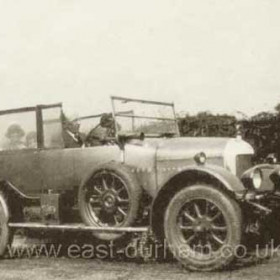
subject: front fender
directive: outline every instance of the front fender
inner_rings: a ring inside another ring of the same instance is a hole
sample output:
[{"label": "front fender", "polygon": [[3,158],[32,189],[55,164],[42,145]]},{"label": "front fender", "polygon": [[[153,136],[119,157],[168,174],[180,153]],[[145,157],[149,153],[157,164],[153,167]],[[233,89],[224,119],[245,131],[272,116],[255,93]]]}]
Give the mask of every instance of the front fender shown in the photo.
[{"label": "front fender", "polygon": [[162,238],[163,230],[163,223],[165,210],[169,202],[176,193],[183,188],[190,186],[196,183],[203,183],[211,184],[215,187],[222,189],[226,193],[236,199],[240,199],[244,197],[246,190],[240,179],[230,172],[224,168],[218,166],[210,165],[196,166],[189,166],[178,172],[169,177],[163,185],[159,189],[156,196],[153,201],[151,209],[150,221],[153,231],[160,240]]},{"label": "front fender", "polygon": [[186,167],[180,170],[175,173],[170,174],[170,175],[160,187],[157,195],[168,185],[174,180],[179,177],[183,176],[185,178],[190,178],[191,180],[195,177],[200,183],[200,175],[203,179],[204,176],[218,180],[228,191],[238,194],[245,192],[245,188],[243,184],[239,178],[224,168],[216,165],[211,165],[205,164],[207,165],[194,165]]},{"label": "front fender", "polygon": [[36,200],[40,197],[32,196],[27,195],[20,191],[20,189],[15,186],[10,182],[1,178],[0,179],[0,190],[4,192],[5,193],[11,193],[15,194],[19,197],[23,199]]}]

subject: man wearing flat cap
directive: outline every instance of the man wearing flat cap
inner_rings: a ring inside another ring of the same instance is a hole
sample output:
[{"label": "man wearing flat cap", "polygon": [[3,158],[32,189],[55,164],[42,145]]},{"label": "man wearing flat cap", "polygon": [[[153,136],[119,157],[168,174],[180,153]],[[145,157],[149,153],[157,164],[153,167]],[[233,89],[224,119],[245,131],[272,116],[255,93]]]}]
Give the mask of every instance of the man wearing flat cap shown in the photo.
[{"label": "man wearing flat cap", "polygon": [[[108,139],[115,137],[115,125],[113,117],[111,113],[105,113],[101,116],[99,125],[92,129],[90,133],[88,135],[85,142],[90,143],[91,146],[102,145],[102,144],[110,142]],[[120,127],[117,123],[118,128]]]},{"label": "man wearing flat cap", "polygon": [[15,150],[27,148],[22,140],[25,134],[24,130],[22,129],[20,125],[16,124],[13,124],[9,126],[5,135],[8,140],[8,142],[3,146],[4,150]]}]

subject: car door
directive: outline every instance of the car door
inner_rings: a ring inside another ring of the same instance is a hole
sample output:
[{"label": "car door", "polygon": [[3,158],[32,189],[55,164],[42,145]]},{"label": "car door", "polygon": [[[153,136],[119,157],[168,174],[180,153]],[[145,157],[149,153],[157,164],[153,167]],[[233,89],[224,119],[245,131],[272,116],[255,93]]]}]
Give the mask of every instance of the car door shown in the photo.
[{"label": "car door", "polygon": [[63,190],[69,186],[73,185],[74,172],[73,157],[64,147],[62,116],[62,112],[61,103],[56,105],[52,106],[41,107],[42,129],[43,133],[42,146],[39,153],[39,158],[42,171],[43,182],[42,187],[42,191],[45,192],[49,190],[56,192]]},{"label": "car door", "polygon": [[8,181],[26,195],[35,196],[41,192],[41,187],[42,181],[41,170],[38,153],[37,132],[36,109],[35,107],[30,107],[26,108],[17,109],[0,111],[0,179]]},{"label": "car door", "polygon": [[65,149],[64,139],[65,141],[65,130],[67,130],[67,126],[62,121],[62,116],[61,106],[56,106],[54,107],[42,108],[42,113],[43,147],[39,153],[39,158],[42,171],[43,183],[42,188],[44,192],[51,190],[54,192],[60,192],[71,189],[80,185],[82,181],[89,173],[93,168],[100,164],[113,160],[120,160],[120,150],[117,145],[107,146],[100,146],[83,148],[78,145],[68,145]]}]

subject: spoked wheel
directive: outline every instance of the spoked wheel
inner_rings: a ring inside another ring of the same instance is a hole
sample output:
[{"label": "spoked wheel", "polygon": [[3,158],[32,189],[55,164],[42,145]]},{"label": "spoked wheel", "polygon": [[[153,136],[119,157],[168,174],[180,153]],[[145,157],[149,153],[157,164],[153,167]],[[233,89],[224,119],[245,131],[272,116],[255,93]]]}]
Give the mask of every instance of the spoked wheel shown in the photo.
[{"label": "spoked wheel", "polygon": [[[120,164],[110,163],[98,168],[84,185],[80,188],[79,195],[79,200],[80,212],[84,222],[88,225],[103,227],[120,227],[131,226],[137,218],[141,193],[141,189],[136,179],[129,169],[125,166]],[[114,240],[124,235],[120,233],[105,233],[95,232],[94,235],[99,238],[105,240]]]},{"label": "spoked wheel", "polygon": [[87,205],[89,213],[92,217],[96,224],[103,226],[119,226],[124,223],[130,209],[129,193],[125,183],[120,176],[114,173],[110,172],[106,170],[102,170],[96,173],[92,181],[92,186],[88,186],[85,190],[85,198]]},{"label": "spoked wheel", "polygon": [[224,193],[212,186],[206,185],[195,185],[184,189],[177,193],[171,200],[167,208],[165,215],[164,227],[166,239],[169,247],[171,251],[178,260],[189,269],[206,271],[218,269],[230,263],[234,259],[234,254],[241,242],[241,212],[238,204]]},{"label": "spoked wheel", "polygon": [[3,193],[1,191],[0,194],[0,257],[2,257],[6,251],[7,247],[11,242],[12,240],[12,234],[8,226],[9,212],[5,197]]}]

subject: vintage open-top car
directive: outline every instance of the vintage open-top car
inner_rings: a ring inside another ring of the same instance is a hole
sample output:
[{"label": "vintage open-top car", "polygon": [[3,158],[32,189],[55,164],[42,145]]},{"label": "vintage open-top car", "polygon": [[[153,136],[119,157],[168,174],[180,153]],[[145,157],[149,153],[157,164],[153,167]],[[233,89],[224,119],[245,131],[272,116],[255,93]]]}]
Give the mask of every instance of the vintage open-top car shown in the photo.
[{"label": "vintage open-top car", "polygon": [[124,239],[128,240],[127,233],[151,231],[160,241],[165,240],[174,256],[187,268],[193,270],[209,270],[218,269],[227,265],[233,261],[235,249],[242,243],[245,235],[259,233],[261,229],[262,218],[273,214],[277,206],[279,179],[278,166],[267,164],[252,167],[253,148],[239,137],[233,138],[189,138],[181,137],[172,103],[157,102],[116,97],[112,97],[112,113],[82,117],[70,122],[64,117],[61,104],[48,105],[0,111],[0,255],[3,255],[15,229],[19,228],[38,229],[56,229],[84,231],[90,231],[94,237],[103,242]]}]

